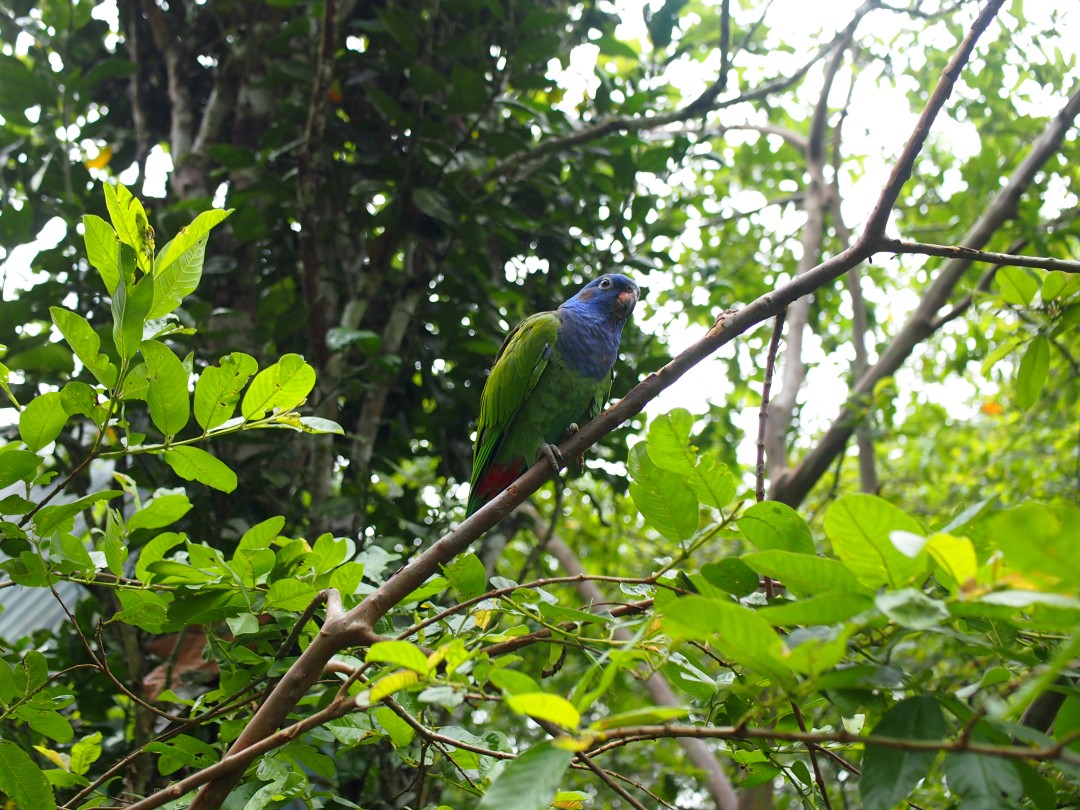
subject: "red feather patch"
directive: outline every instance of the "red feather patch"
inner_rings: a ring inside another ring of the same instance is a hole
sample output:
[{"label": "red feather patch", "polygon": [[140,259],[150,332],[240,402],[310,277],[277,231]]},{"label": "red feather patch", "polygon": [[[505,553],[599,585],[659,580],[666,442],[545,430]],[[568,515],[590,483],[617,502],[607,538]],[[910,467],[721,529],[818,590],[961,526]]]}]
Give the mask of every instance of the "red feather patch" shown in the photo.
[{"label": "red feather patch", "polygon": [[493,464],[481,477],[470,494],[468,514],[471,514],[499,494],[526,470],[527,466],[517,465]]}]

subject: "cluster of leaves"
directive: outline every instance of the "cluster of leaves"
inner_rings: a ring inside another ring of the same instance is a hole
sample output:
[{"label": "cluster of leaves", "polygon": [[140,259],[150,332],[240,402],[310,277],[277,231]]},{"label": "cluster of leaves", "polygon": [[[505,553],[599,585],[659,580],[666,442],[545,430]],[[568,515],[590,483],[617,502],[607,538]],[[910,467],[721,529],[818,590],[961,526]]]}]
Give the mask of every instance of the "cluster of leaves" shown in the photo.
[{"label": "cluster of leaves", "polygon": [[[153,233],[141,202],[121,185],[104,187],[112,224],[90,214],[83,219],[87,254],[111,300],[112,321],[95,328],[84,316],[59,306],[51,309],[53,324],[81,365],[82,373],[58,390],[43,390],[23,405],[12,392],[10,369],[0,363],[0,385],[18,411],[18,438],[0,446],[0,487],[10,492],[0,503],[0,548],[9,585],[48,589],[61,580],[114,589],[118,609],[105,622],[120,621],[160,635],[238,615],[243,607],[256,612],[304,608],[324,586],[357,592],[363,564],[351,561],[350,543],[326,537],[309,547],[302,540],[287,544],[278,536],[284,517],[258,524],[243,534],[230,561],[204,542],[191,542],[183,532],[159,531],[183,518],[193,506],[182,487],[159,489],[150,497],[139,472],[121,467],[121,460],[158,455],[178,478],[228,493],[237,487],[236,471],[200,446],[230,434],[269,428],[284,428],[311,433],[341,432],[337,424],[296,412],[315,384],[314,370],[297,355],[287,355],[261,371],[253,357],[236,351],[201,369],[196,378],[193,352],[182,358],[167,344],[195,331],[170,316],[200,282],[209,232],[232,212],[220,210],[205,211],[155,254]],[[15,670],[0,665],[0,695],[5,718],[63,745],[72,741],[72,724],[59,712],[77,701],[51,682],[45,657],[30,649]],[[27,756],[9,743],[2,749],[11,780],[1,787],[23,806],[54,806],[48,786],[69,787],[90,784],[85,774],[100,754],[102,733],[94,730],[63,754],[37,746],[58,767],[42,777]],[[58,482],[49,464],[63,447],[59,435],[89,427],[94,437],[82,458],[72,458],[69,476]],[[95,489],[76,499],[64,492],[71,479],[94,462],[104,465],[119,488]],[[85,650],[104,675],[109,671],[103,648],[96,653]],[[259,627],[239,622],[234,632],[251,632]],[[281,547],[278,554],[268,549],[275,540]],[[248,668],[254,679],[266,673]]]}]

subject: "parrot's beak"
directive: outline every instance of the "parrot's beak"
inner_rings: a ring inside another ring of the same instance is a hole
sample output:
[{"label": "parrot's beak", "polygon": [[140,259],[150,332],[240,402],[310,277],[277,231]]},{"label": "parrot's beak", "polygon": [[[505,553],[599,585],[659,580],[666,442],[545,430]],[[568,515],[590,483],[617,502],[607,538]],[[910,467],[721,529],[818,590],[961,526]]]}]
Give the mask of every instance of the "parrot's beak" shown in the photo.
[{"label": "parrot's beak", "polygon": [[623,289],[617,296],[617,301],[615,307],[620,317],[625,318],[629,316],[638,301],[639,291],[636,289]]}]

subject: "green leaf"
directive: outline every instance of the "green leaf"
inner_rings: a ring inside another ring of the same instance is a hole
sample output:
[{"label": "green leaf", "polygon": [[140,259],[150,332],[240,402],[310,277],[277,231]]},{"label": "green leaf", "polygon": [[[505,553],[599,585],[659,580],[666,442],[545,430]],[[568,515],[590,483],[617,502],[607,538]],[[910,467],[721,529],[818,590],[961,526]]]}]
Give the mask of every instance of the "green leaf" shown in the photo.
[{"label": "green leaf", "polygon": [[56,804],[53,792],[41,769],[37,766],[27,753],[14,743],[0,739],[0,789],[20,808],[34,808],[34,810],[55,810]]},{"label": "green leaf", "polygon": [[364,661],[373,662],[388,663],[400,667],[409,669],[426,676],[430,669],[427,657],[419,648],[409,642],[392,640],[376,642],[369,648]]},{"label": "green leaf", "polygon": [[84,238],[87,256],[90,263],[98,272],[109,295],[113,295],[120,279],[119,264],[119,243],[115,230],[103,219],[95,215],[89,214],[83,216]]},{"label": "green leaf", "polygon": [[95,391],[87,383],[76,381],[67,382],[61,390],[62,404],[64,410],[69,416],[84,415],[93,418],[94,412],[97,405]]},{"label": "green leaf", "polygon": [[694,418],[688,410],[677,408],[665,414],[658,415],[650,425],[646,440],[646,446],[649,457],[657,467],[682,476],[701,502],[716,508],[722,508],[728,505],[735,494],[736,484],[734,477],[722,463],[710,454],[699,458],[698,448],[689,441]]},{"label": "green leaf", "polygon": [[673,637],[711,643],[723,656],[770,676],[781,684],[791,683],[790,670],[784,660],[784,644],[770,624],[751,610],[739,604],[695,595],[680,598],[662,609],[664,634]]},{"label": "green leaf", "polygon": [[158,535],[148,542],[141,550],[136,566],[136,578],[145,581],[149,572],[148,566],[161,560],[170,549],[181,544],[186,541],[186,535],[182,533],[170,532],[165,532]]},{"label": "green leaf", "polygon": [[579,726],[581,718],[578,710],[572,703],[558,695],[542,692],[512,694],[506,697],[506,703],[510,709],[516,713],[552,723],[568,729],[575,729]]},{"label": "green leaf", "polygon": [[925,630],[939,625],[950,617],[948,609],[943,602],[933,599],[922,592],[913,588],[906,588],[896,591],[891,591],[879,594],[875,600],[876,606],[895,623],[916,630]]},{"label": "green leaf", "polygon": [[16,682],[18,692],[24,695],[29,695],[47,682],[48,678],[48,664],[44,655],[36,650],[29,650],[24,657],[20,667],[16,672]]},{"label": "green leaf", "polygon": [[1002,359],[1008,355],[1020,345],[1018,341],[1014,340],[1010,340],[996,347],[987,354],[983,361],[980,371],[982,376],[987,377],[991,369]]},{"label": "green leaf", "polygon": [[[74,732],[71,724],[67,718],[50,708],[42,708],[32,699],[31,703],[22,705],[13,712],[14,716],[24,721],[35,731],[46,736],[59,743],[66,743],[73,738]],[[51,705],[51,698],[45,697]]]},{"label": "green leaf", "polygon": [[927,569],[927,556],[923,550],[914,557],[908,557],[897,549],[890,538],[891,531],[901,531],[921,536],[925,534],[918,522],[877,496],[857,494],[842,497],[833,503],[825,515],[824,526],[835,553],[865,586],[876,589],[886,584],[895,589],[924,574]]},{"label": "green leaf", "polygon": [[549,741],[544,741],[527,750],[515,759],[510,761],[488,789],[477,806],[477,810],[545,810],[556,794],[561,780],[574,756],[573,752],[557,748]]},{"label": "green leaf", "polygon": [[156,497],[144,508],[134,513],[127,522],[128,533],[141,529],[154,529],[161,528],[177,521],[190,511],[192,505],[186,494],[164,494]]},{"label": "green leaf", "polygon": [[289,611],[301,611],[308,607],[319,592],[307,583],[292,579],[282,579],[271,583],[265,604],[266,609],[273,609]]},{"label": "green leaf", "polygon": [[138,267],[148,274],[151,269],[151,259],[153,255],[153,232],[149,225],[143,205],[126,187],[119,183],[114,184],[106,183],[104,187],[106,203],[114,229],[120,242],[131,247],[134,251]]},{"label": "green leaf", "polygon": [[861,584],[854,575],[842,562],[832,559],[785,551],[765,551],[757,553],[744,554],[741,559],[758,573],[778,580],[790,591],[799,596],[832,592],[857,592],[870,595],[873,590]]},{"label": "green leaf", "polygon": [[462,600],[470,599],[484,592],[487,580],[486,572],[483,564],[475,554],[468,553],[460,555],[443,568],[443,572],[450,584]]},{"label": "green leaf", "polygon": [[512,695],[539,692],[540,688],[536,681],[530,676],[517,670],[505,668],[490,673],[489,680],[492,684],[505,693]]},{"label": "green leaf", "polygon": [[722,509],[729,505],[734,498],[737,490],[737,481],[729,468],[711,454],[702,454],[697,465],[687,479],[687,483],[701,502],[714,508]]},{"label": "green leaf", "polygon": [[260,372],[251,383],[241,405],[241,412],[246,420],[261,419],[268,412],[274,410],[287,411],[302,403],[315,384],[315,371],[297,354],[286,354],[274,365]]},{"label": "green leaf", "polygon": [[686,476],[695,469],[697,462],[697,448],[690,441],[690,434],[693,424],[693,417],[689,411],[683,408],[677,408],[665,414],[659,415],[652,420],[647,433],[646,442],[649,457],[659,468]]},{"label": "green leaf", "polygon": [[146,401],[149,391],[149,371],[145,363],[138,363],[129,372],[124,379],[120,394],[121,399],[126,401],[133,400]]},{"label": "green leaf", "polygon": [[699,522],[698,501],[681,476],[656,466],[649,456],[645,444],[640,442],[629,451],[629,469],[632,479],[629,489],[631,497],[644,519],[665,537],[672,540],[686,540],[696,532]]},{"label": "green leaf", "polygon": [[1075,542],[1080,533],[1080,509],[1072,505],[1061,504],[1055,507],[1034,503],[1027,503],[998,513],[988,521],[988,539],[991,548],[1002,552],[1006,566],[1050,587],[1074,594],[1076,590],[1076,572],[1080,570],[1080,543]]},{"label": "green leaf", "polygon": [[141,348],[148,372],[149,387],[147,394],[147,401],[153,423],[168,441],[185,427],[190,416],[190,406],[188,388],[188,372],[183,363],[168,347],[157,341],[149,340],[142,343]]},{"label": "green leaf", "polygon": [[808,526],[801,516],[787,505],[772,501],[765,501],[753,505],[737,520],[737,525],[747,539],[761,550],[777,550],[802,553],[811,555],[815,553],[814,543]]},{"label": "green leaf", "polygon": [[409,745],[415,737],[415,729],[388,707],[381,706],[373,710],[372,715],[375,721],[388,735],[394,747],[399,748]]},{"label": "green leaf", "polygon": [[0,489],[3,489],[18,481],[28,481],[32,479],[43,460],[40,456],[33,452],[19,449],[12,445],[8,445],[0,454]]},{"label": "green leaf", "polygon": [[[199,214],[193,222],[178,233],[176,237],[164,246],[158,255],[155,264],[155,274],[160,277],[170,272],[175,272],[172,266],[199,244],[204,248],[210,231],[233,213],[234,209],[212,209]],[[181,298],[195,289],[193,285]],[[200,258],[199,265],[200,272],[202,263]]]},{"label": "green leaf", "polygon": [[0,704],[6,705],[10,704],[16,695],[14,674],[10,666],[7,662],[0,659]]},{"label": "green leaf", "polygon": [[193,480],[227,493],[234,491],[237,485],[237,476],[226,464],[202,449],[188,446],[181,446],[165,451],[164,456],[165,460],[180,477],[186,480]]},{"label": "green leaf", "polygon": [[211,366],[203,370],[196,385],[194,407],[196,421],[206,432],[222,424],[232,417],[242,389],[257,370],[257,364],[254,358],[241,352],[235,352],[221,358],[220,367]]},{"label": "green leaf", "polygon": [[1028,306],[1039,290],[1039,283],[1027,269],[1016,267],[1001,267],[995,275],[995,282],[1001,293],[1002,299],[1007,303],[1022,306]]},{"label": "green leaf", "polygon": [[416,685],[419,681],[419,676],[414,670],[399,669],[373,682],[369,692],[369,702],[373,704],[397,692]]},{"label": "green leaf", "polygon": [[265,520],[251,527],[242,535],[237,547],[237,552],[247,549],[260,549],[267,548],[278,536],[284,526],[285,520],[284,516],[277,516]]},{"label": "green leaf", "polygon": [[86,319],[78,314],[59,307],[50,307],[50,312],[54,323],[77,357],[99,382],[108,387],[115,385],[117,377],[117,369],[105,354],[99,353],[100,337]]},{"label": "green leaf", "polygon": [[1041,287],[1040,295],[1044,303],[1048,303],[1054,301],[1064,291],[1068,284],[1067,274],[1061,271],[1051,271],[1046,273],[1043,279]]},{"label": "green leaf", "polygon": [[182,303],[183,299],[196,290],[201,280],[205,257],[206,237],[204,237],[168,265],[164,272],[156,271],[154,282],[154,298],[149,315],[149,319],[160,318],[172,312]]},{"label": "green leaf", "polygon": [[709,563],[701,567],[701,575],[712,585],[738,597],[744,597],[757,590],[760,584],[758,575],[741,559],[732,557],[723,559],[718,563]]},{"label": "green leaf", "polygon": [[52,442],[59,435],[67,421],[68,415],[64,409],[60,392],[48,392],[37,396],[28,403],[19,416],[19,434],[30,451],[40,450]]},{"label": "green leaf", "polygon": [[70,758],[70,765],[71,771],[77,774],[85,774],[89,771],[90,765],[98,759],[102,752],[102,732],[94,732],[75,743],[72,747]]},{"label": "green leaf", "polygon": [[1050,342],[1045,336],[1039,335],[1028,346],[1020,362],[1017,378],[1017,405],[1023,410],[1028,410],[1036,403],[1045,386],[1050,364]]},{"label": "green leaf", "polygon": [[[863,772],[859,782],[863,810],[890,810],[909,795],[919,782],[926,777],[938,755],[938,751],[906,750],[885,748],[868,744],[862,762]],[[918,740],[941,740],[946,732],[945,721],[940,707],[934,697],[920,696],[906,699],[892,708],[873,729],[872,736]]]},{"label": "green leaf", "polygon": [[299,428],[307,433],[316,434],[331,434],[344,435],[344,430],[341,425],[331,420],[319,417],[311,416],[302,416],[297,420]]},{"label": "green leaf", "polygon": [[1024,795],[1024,785],[1020,774],[1014,762],[1005,758],[973,753],[955,752],[949,754],[945,761],[945,775],[949,790],[962,798],[964,810],[995,810],[999,808],[1016,806]]},{"label": "green leaf", "polygon": [[158,769],[161,774],[166,776],[186,766],[196,770],[205,768],[215,763],[218,759],[218,752],[209,744],[188,735],[181,734],[166,742],[151,742],[144,747],[145,753],[159,753]]},{"label": "green leaf", "polygon": [[128,555],[128,550],[124,540],[124,535],[122,529],[122,520],[116,511],[110,509],[107,514],[106,527],[105,533],[98,542],[98,549],[104,554],[108,568],[114,574],[120,577],[123,573],[123,567]]},{"label": "green leaf", "polygon": [[[118,621],[138,627],[151,633],[158,634],[163,632],[168,621],[167,612],[168,600],[161,595],[150,591],[124,589],[117,594],[124,608],[114,614],[109,621]],[[145,572],[139,577],[145,580]]]},{"label": "green leaf", "polygon": [[121,358],[128,359],[133,358],[139,349],[143,334],[143,329],[152,305],[154,293],[152,277],[146,276],[129,289],[126,284],[118,284],[112,297],[113,335],[114,344]]},{"label": "green leaf", "polygon": [[41,509],[34,517],[33,521],[36,533],[40,536],[45,537],[67,524],[80,512],[96,503],[118,497],[124,493],[120,490],[106,490],[89,495],[70,503],[56,506],[48,506]]}]

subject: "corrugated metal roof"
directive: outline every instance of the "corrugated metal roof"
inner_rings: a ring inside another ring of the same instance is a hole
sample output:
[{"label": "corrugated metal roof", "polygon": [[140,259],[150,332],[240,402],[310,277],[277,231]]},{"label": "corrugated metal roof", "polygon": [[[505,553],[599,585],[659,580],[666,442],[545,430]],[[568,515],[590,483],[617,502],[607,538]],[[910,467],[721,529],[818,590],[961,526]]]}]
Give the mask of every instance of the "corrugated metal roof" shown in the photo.
[{"label": "corrugated metal roof", "polygon": [[[69,620],[62,607],[49,589],[16,585],[0,589],[0,638],[11,640],[21,638],[41,629],[57,630]],[[98,491],[110,488],[114,466],[111,462],[98,461],[90,466],[90,491]],[[67,581],[60,581],[55,584],[56,593],[72,613],[76,604],[88,594],[84,587]],[[51,501],[49,505],[60,505],[76,500],[76,495],[61,493]],[[0,490],[0,499],[9,494],[25,494],[22,484],[17,484]],[[36,487],[31,490],[30,500],[37,501],[45,497],[50,488]],[[75,521],[75,534],[80,535],[86,531],[85,519],[80,514]],[[0,560],[7,558],[0,552]]]}]

